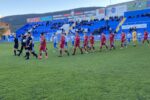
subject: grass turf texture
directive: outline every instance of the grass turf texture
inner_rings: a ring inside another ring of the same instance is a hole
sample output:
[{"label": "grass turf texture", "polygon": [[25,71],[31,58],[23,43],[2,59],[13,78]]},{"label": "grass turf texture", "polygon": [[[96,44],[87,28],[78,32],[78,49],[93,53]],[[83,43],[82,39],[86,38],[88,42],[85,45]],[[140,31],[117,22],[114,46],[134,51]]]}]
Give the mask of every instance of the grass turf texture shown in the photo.
[{"label": "grass turf texture", "polygon": [[[0,100],[150,100],[150,49],[147,45],[139,46],[135,48],[131,46],[126,49],[122,49],[122,50],[118,48],[115,50],[107,52],[106,51],[87,54],[81,55],[79,53],[75,56],[65,56],[61,58],[57,57],[58,53],[53,53],[53,49],[50,49],[51,45],[52,44],[48,44],[49,50],[48,49],[49,55],[48,59],[37,60],[33,57],[28,61],[24,60],[23,56],[21,57],[17,57],[13,56],[12,50],[13,44],[1,43],[0,46]],[[35,47],[37,48],[38,43]],[[36,53],[38,50],[36,48]],[[97,48],[98,50],[98,43]]]}]

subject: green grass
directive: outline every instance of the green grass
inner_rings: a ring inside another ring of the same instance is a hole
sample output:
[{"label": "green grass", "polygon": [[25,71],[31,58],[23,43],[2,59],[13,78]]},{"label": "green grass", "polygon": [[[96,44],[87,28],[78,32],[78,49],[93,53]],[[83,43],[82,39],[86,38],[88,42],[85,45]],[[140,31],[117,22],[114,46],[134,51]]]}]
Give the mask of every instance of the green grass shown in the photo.
[{"label": "green grass", "polygon": [[36,60],[33,56],[29,61],[24,60],[23,56],[21,57],[17,57],[13,56],[12,50],[13,44],[1,43],[0,46],[0,100],[150,100],[150,49],[147,45],[139,46],[135,48],[131,46],[126,49],[122,49],[117,48],[117,50],[107,52],[107,51],[93,53],[81,55],[79,53],[75,56],[71,56],[69,57],[65,55],[61,58],[57,57],[58,53],[53,53],[53,49],[50,49],[51,45],[48,45],[49,59]]}]

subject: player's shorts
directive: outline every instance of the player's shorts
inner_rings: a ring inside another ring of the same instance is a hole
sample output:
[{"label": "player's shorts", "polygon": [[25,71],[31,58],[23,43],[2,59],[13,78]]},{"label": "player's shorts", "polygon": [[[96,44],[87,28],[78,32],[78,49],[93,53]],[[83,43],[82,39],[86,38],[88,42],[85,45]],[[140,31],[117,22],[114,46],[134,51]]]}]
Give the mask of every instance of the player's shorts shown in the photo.
[{"label": "player's shorts", "polygon": [[88,45],[88,43],[84,43],[84,45],[82,46],[87,47]]},{"label": "player's shorts", "polygon": [[72,46],[74,46],[74,41],[72,41]]},{"label": "player's shorts", "polygon": [[60,44],[60,48],[63,49],[64,49],[65,45],[66,44]]},{"label": "player's shorts", "polygon": [[30,47],[26,47],[26,50],[32,51],[33,50],[32,46],[28,46]]},{"label": "player's shorts", "polygon": [[125,40],[121,40],[121,43],[125,43]]},{"label": "player's shorts", "polygon": [[148,40],[148,37],[144,37],[144,40]]},{"label": "player's shorts", "polygon": [[105,42],[101,42],[101,46],[106,45],[106,43]]},{"label": "player's shorts", "polygon": [[111,46],[114,45],[114,41],[110,41],[110,44]]},{"label": "player's shorts", "polygon": [[46,51],[46,46],[40,46],[40,51]]},{"label": "player's shorts", "polygon": [[130,38],[126,39],[129,41],[127,42],[131,42],[131,39]]},{"label": "player's shorts", "polygon": [[18,49],[19,46],[18,45],[14,45],[14,48],[17,49]]},{"label": "player's shorts", "polygon": [[79,43],[75,43],[75,48],[80,47],[80,44]]},{"label": "player's shorts", "polygon": [[68,44],[69,43],[65,42],[65,46],[68,46]]},{"label": "player's shorts", "polygon": [[57,44],[56,41],[53,45],[55,49],[57,48]]}]

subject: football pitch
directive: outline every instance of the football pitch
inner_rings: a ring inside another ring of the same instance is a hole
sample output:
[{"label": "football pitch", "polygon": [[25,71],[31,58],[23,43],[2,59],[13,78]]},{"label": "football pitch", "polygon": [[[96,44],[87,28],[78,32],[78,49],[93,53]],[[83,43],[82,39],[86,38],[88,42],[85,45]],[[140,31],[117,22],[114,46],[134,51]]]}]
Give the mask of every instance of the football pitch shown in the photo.
[{"label": "football pitch", "polygon": [[[65,55],[61,58],[57,57],[59,52],[54,52],[52,48],[52,44],[48,44],[48,48],[49,58],[47,59],[43,58],[42,60],[38,60],[32,57],[29,61],[26,61],[23,56],[19,57],[13,56],[13,44],[9,43],[0,43],[0,100],[150,100],[150,48],[146,44],[141,46],[134,47],[130,46],[126,49],[120,49],[118,44],[117,50],[107,51],[103,50],[102,52],[98,52],[80,55],[79,51],[76,56],[69,56],[69,57]],[[38,44],[36,44],[36,52],[38,52]],[[96,48],[98,51],[98,43]]]}]

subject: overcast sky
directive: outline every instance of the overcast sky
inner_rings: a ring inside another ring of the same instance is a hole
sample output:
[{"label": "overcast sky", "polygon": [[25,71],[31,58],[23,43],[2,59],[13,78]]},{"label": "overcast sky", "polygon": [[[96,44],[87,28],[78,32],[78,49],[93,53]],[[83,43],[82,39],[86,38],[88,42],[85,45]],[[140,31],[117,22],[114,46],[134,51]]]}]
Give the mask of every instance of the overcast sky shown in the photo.
[{"label": "overcast sky", "polygon": [[[1,16],[16,15],[21,14],[38,13],[53,12],[55,11],[66,10],[74,8],[84,7],[101,6],[106,6],[110,4],[110,0],[0,0],[0,18]],[[129,1],[133,1],[131,0],[111,0],[111,4],[113,4]]]}]

